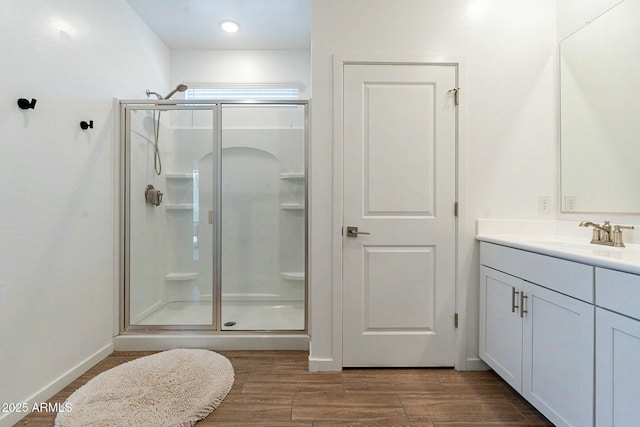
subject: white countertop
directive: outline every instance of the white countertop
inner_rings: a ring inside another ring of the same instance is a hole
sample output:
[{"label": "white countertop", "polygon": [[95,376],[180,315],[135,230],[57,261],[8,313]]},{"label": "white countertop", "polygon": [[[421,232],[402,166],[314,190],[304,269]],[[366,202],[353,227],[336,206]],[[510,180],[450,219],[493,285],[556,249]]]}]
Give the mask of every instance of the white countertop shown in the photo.
[{"label": "white countertop", "polygon": [[627,242],[637,241],[637,231],[623,234],[626,247],[622,248],[600,245],[590,244],[591,236],[591,228],[578,227],[578,222],[558,221],[546,221],[478,220],[476,239],[485,242],[493,243],[542,254],[587,264],[631,273],[640,274],[640,244]]}]

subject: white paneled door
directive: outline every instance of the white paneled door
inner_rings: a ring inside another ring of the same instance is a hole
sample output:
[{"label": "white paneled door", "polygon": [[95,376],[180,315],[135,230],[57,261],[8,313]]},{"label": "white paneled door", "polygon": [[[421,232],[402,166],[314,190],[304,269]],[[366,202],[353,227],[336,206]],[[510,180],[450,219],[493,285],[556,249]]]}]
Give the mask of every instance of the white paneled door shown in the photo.
[{"label": "white paneled door", "polygon": [[[455,219],[456,95],[454,90],[457,82],[455,65],[409,64],[345,64],[343,70],[343,137],[344,143],[343,198],[343,366],[348,367],[381,366],[453,366],[455,357]],[[349,233],[346,227],[358,227],[358,234]]]}]

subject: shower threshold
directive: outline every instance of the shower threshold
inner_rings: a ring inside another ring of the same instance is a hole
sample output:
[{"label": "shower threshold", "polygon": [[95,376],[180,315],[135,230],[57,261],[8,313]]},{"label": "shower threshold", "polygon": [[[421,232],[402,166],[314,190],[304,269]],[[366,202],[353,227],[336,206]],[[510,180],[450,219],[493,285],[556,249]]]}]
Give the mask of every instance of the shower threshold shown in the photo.
[{"label": "shower threshold", "polygon": [[[222,330],[253,331],[304,331],[304,303],[274,301],[270,302],[258,301],[223,301],[222,308]],[[137,325],[182,325],[187,326],[212,324],[212,301],[173,301],[163,305],[139,321]]]}]

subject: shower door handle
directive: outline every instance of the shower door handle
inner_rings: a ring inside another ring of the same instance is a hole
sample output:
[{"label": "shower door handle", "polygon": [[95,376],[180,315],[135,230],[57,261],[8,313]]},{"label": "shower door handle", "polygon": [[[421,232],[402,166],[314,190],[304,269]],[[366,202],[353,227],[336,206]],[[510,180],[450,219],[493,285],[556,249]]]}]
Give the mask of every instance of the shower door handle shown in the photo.
[{"label": "shower door handle", "polygon": [[358,231],[358,227],[352,226],[347,226],[347,237],[353,237],[357,238],[359,234],[368,235],[372,234],[370,232],[366,232]]},{"label": "shower door handle", "polygon": [[214,220],[214,215],[213,210],[209,210],[208,213],[208,222],[209,224],[213,224]]}]

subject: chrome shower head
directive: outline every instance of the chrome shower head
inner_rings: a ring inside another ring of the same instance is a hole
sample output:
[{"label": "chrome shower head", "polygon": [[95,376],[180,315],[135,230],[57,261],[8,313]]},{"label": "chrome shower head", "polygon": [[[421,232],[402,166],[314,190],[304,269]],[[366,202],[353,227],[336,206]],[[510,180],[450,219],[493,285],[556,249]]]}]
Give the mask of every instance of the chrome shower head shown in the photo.
[{"label": "chrome shower head", "polygon": [[164,99],[168,99],[172,96],[177,92],[183,92],[187,90],[188,88],[188,86],[184,84],[179,84],[176,88],[167,94],[164,98]]}]

